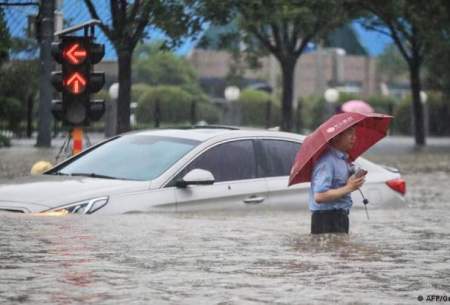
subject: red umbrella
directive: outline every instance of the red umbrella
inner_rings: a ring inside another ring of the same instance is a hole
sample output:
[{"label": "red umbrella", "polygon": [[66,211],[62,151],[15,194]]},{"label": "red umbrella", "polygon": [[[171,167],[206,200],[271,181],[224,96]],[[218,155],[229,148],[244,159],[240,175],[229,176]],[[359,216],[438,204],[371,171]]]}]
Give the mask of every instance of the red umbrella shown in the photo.
[{"label": "red umbrella", "polygon": [[317,160],[326,149],[329,141],[337,135],[349,128],[355,125],[356,137],[356,142],[352,149],[348,152],[350,161],[354,160],[386,135],[392,117],[387,115],[375,113],[359,113],[349,112],[334,115],[320,126],[311,134],[306,138],[297,154],[294,164],[291,170],[289,181],[289,185],[310,181],[314,162]]}]

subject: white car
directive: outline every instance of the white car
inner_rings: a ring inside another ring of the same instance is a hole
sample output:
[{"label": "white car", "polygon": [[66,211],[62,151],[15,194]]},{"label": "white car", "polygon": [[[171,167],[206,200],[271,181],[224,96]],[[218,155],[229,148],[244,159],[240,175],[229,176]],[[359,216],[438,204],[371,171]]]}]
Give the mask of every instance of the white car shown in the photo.
[{"label": "white car", "polygon": [[[42,175],[19,178],[0,182],[0,212],[41,213],[49,215],[88,214],[116,214],[132,212],[171,211],[290,209],[307,209],[309,182],[288,187],[288,174],[304,137],[297,134],[266,130],[204,127],[203,128],[155,130],[128,133],[106,140],[59,164]],[[362,190],[372,206],[403,204],[405,185],[398,172],[360,158],[355,162],[369,172]],[[360,192],[353,192],[354,206],[363,206]]]}]

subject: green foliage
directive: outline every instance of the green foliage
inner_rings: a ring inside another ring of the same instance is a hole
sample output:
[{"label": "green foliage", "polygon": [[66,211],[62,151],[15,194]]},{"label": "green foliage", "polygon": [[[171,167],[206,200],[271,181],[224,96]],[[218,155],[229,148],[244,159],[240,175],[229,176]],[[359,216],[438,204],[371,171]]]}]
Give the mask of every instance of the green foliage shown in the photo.
[{"label": "green foliage", "polygon": [[9,129],[15,132],[19,132],[21,122],[26,119],[27,102],[28,98],[35,95],[37,90],[38,73],[37,72],[38,69],[37,62],[33,61],[24,62],[17,62],[4,64],[0,71],[0,120],[7,123]]},{"label": "green foliage", "polygon": [[[344,1],[340,0],[333,1],[325,0],[305,0],[301,1],[279,0],[225,1],[225,4],[216,5],[217,1],[213,0],[199,1],[199,12],[208,20],[218,23],[225,23],[234,18],[238,18],[240,38],[246,47],[245,51],[251,59],[252,55],[260,56],[262,51],[271,53],[278,61],[283,71],[283,81],[289,82],[293,80],[295,64],[306,48],[309,42],[315,39],[319,39],[338,26],[344,24],[351,19],[349,12],[344,9]],[[283,113],[290,113],[292,109],[292,86],[283,86],[285,90],[282,95],[282,103]],[[281,122],[281,130],[288,130],[292,129],[292,118],[286,115]]]},{"label": "green foliage", "polygon": [[0,6],[0,67],[3,63],[3,62],[7,60],[9,56],[9,50],[11,46],[11,38],[5,21],[3,9]]},{"label": "green foliage", "polygon": [[396,106],[400,102],[397,98],[389,96],[386,96],[376,95],[374,96],[370,96],[367,100],[368,103],[374,108],[375,112],[380,113],[389,114],[393,114],[394,110]]},{"label": "green foliage", "polygon": [[313,130],[323,123],[326,118],[326,102],[324,98],[315,96],[308,96],[310,97],[303,98],[299,100],[302,106],[302,110],[301,117],[304,128],[309,130]]},{"label": "green foliage", "polygon": [[390,82],[394,82],[399,80],[399,78],[403,78],[408,76],[409,69],[407,63],[398,49],[395,45],[396,44],[392,44],[385,48],[382,54],[378,57],[377,62],[377,69],[388,78],[384,81]]},{"label": "green foliage", "polygon": [[12,97],[8,97],[2,96],[0,99],[0,120],[8,123],[8,129],[15,131],[17,131],[21,121],[25,114],[25,110],[22,105],[21,101],[16,98]]},{"label": "green foliage", "polygon": [[10,140],[10,139],[5,136],[4,136],[0,134],[0,148],[3,147],[9,147],[11,145]]},{"label": "green foliage", "polygon": [[[441,136],[450,136],[450,125],[447,123],[450,116],[450,105],[442,94],[434,93],[430,93],[427,100],[427,104],[429,116],[429,131],[430,135]],[[399,104],[395,112],[395,116],[396,130],[403,134],[411,134],[412,126],[412,102],[411,97],[407,97]]]},{"label": "green foliage", "polygon": [[395,131],[401,134],[405,134],[410,135],[412,130],[412,117],[411,102],[411,98],[407,98],[402,100],[396,108],[394,114],[394,119],[396,127]]},{"label": "green foliage", "polygon": [[221,113],[217,108],[217,107],[212,104],[208,103],[197,103],[197,121],[205,121],[209,124],[218,124],[221,120]]},{"label": "green foliage", "polygon": [[[181,43],[182,39],[187,35],[191,35],[201,30],[201,19],[194,15],[192,7],[196,2],[184,0],[178,1],[153,1],[149,0],[135,1],[110,1],[110,12],[99,12],[104,6],[98,3],[102,1],[84,0],[84,3],[93,19],[97,19],[103,22],[99,26],[112,43],[119,54],[122,51],[133,51],[138,43],[147,36],[147,31],[151,28],[156,28],[164,33],[167,38],[166,45],[175,46]],[[103,21],[99,16],[104,17]]]},{"label": "green foliage", "polygon": [[447,99],[445,95],[441,94],[433,93],[429,93],[427,102],[429,109],[429,130],[430,134],[434,135],[443,136],[450,136],[450,126],[449,122],[450,114],[450,104]]},{"label": "green foliage", "polygon": [[241,94],[238,101],[234,102],[235,106],[240,109],[241,117],[241,125],[248,126],[258,127],[262,127],[266,126],[266,119],[268,108],[268,102],[271,101],[271,116],[270,120],[271,126],[279,126],[281,121],[281,110],[279,105],[273,101],[271,97],[268,93],[258,90],[244,90]]},{"label": "green foliage", "polygon": [[[420,103],[419,93],[422,89],[421,80],[425,59],[430,55],[433,48],[432,42],[429,38],[431,33],[430,29],[436,28],[435,19],[436,13],[442,10],[441,1],[407,0],[398,0],[394,1],[386,0],[373,1],[369,0],[361,0],[354,3],[364,6],[371,14],[364,20],[364,25],[370,29],[385,33],[391,37],[408,66],[411,80],[411,95],[416,99],[415,104]],[[416,144],[420,145],[424,144],[424,123],[420,114],[420,107],[412,107],[415,113],[414,117],[420,118],[414,125],[414,132],[416,136]],[[444,37],[448,41],[448,31]]]},{"label": "green foliage", "polygon": [[198,80],[194,69],[186,60],[177,56],[173,53],[169,51],[160,50],[159,44],[151,44],[149,45],[140,45],[136,51],[136,59],[133,68],[136,82],[143,83],[154,86],[163,84],[166,85],[182,85],[194,83]]},{"label": "green foliage", "polygon": [[[329,115],[329,107],[323,96],[310,96],[305,98],[301,98],[299,102],[302,106],[302,116],[301,116],[303,120],[302,124],[306,129],[313,130],[315,129],[327,119]],[[340,108],[342,104],[350,100],[354,100],[361,99],[359,95],[340,92],[338,101],[333,105],[333,112],[337,112]]]},{"label": "green foliage", "polygon": [[433,18],[428,20],[430,24],[426,27],[428,34],[426,38],[432,46],[428,51],[427,61],[425,62],[426,68],[426,82],[429,87],[442,91],[445,95],[450,96],[450,72],[448,68],[450,65],[450,42],[449,38],[450,28],[450,2],[446,0],[436,0],[431,2],[432,4],[425,7],[428,11],[434,7],[438,8],[433,10]]},{"label": "green foliage", "polygon": [[10,53],[15,54],[25,52],[30,55],[33,50],[37,50],[25,39],[11,39],[4,17],[3,9],[0,7],[0,101],[0,123],[6,124],[8,129],[16,132],[20,132],[21,122],[25,119],[28,99],[36,94],[39,79],[38,74],[38,63],[35,61],[22,61],[8,62]]},{"label": "green foliage", "polygon": [[272,100],[271,96],[266,92],[259,90],[255,90],[247,89],[242,91],[239,97],[239,101],[242,102],[250,102],[248,103],[257,102],[265,102],[269,100]]},{"label": "green foliage", "polygon": [[[177,123],[190,122],[191,116],[191,106],[193,101],[197,101],[193,95],[179,87],[173,86],[164,85],[146,88],[141,88],[142,92],[138,100],[138,105],[136,111],[136,118],[138,123],[150,123],[156,121],[154,116],[156,104],[159,103],[160,111],[160,121],[168,123]],[[204,120],[210,123],[217,123],[220,118],[219,112],[212,104],[197,102],[197,115],[196,117],[197,121]]]},{"label": "green foliage", "polygon": [[186,59],[179,57],[172,52],[164,49],[161,43],[152,43],[138,46],[135,52],[135,60],[133,64],[134,77],[133,78],[135,83],[152,86],[169,85],[178,86],[193,95],[195,95],[200,102],[204,102],[208,99],[204,94],[199,85],[196,72],[190,63]]},{"label": "green foliage", "polygon": [[239,26],[236,17],[232,21],[227,24],[222,25],[218,25],[214,24],[209,25],[205,32],[204,32],[197,45],[198,48],[210,50],[226,50],[232,52],[239,49],[240,40],[241,38],[239,32]]},{"label": "green foliage", "polygon": [[[298,101],[302,104],[302,112],[301,117],[303,121],[303,126],[307,129],[314,130],[328,118],[327,106],[324,97],[311,96],[306,98],[302,98]],[[372,96],[368,98],[363,98],[358,95],[354,94],[342,93],[341,91],[339,98],[334,107],[336,112],[345,102],[352,100],[361,100],[365,101],[373,107],[376,112],[389,114],[392,113],[399,103],[399,101],[392,97],[376,96]]]},{"label": "green foliage", "polygon": [[351,23],[347,23],[331,32],[325,37],[324,42],[324,47],[330,48],[341,48],[345,50],[347,55],[355,55],[368,56],[368,53],[366,49],[361,43],[356,32]]},{"label": "green foliage", "polygon": [[144,94],[150,90],[152,90],[153,87],[146,84],[140,83],[136,84],[133,84],[131,90],[131,102],[138,102],[143,94]]},{"label": "green foliage", "polygon": [[133,52],[137,44],[146,37],[150,28],[162,31],[167,38],[166,45],[175,46],[181,43],[182,39],[186,36],[192,35],[201,30],[201,18],[194,15],[194,10],[191,6],[195,4],[195,1],[152,1],[148,0],[138,1],[110,1],[110,13],[100,12],[98,1],[87,0],[83,0],[84,3],[93,19],[101,20],[99,27],[108,38],[114,47],[118,56],[119,74],[121,93],[117,102],[118,108],[122,110],[117,112],[117,132],[127,132],[130,128],[130,118],[128,114],[130,109],[132,68],[130,65],[132,58]]}]

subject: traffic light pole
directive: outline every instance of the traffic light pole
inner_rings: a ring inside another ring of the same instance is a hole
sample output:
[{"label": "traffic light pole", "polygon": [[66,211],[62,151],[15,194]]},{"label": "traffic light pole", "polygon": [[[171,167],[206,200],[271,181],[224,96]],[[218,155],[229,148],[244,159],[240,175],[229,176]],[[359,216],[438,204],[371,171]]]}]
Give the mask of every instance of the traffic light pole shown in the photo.
[{"label": "traffic light pole", "polygon": [[51,56],[51,46],[53,38],[54,24],[54,13],[55,5],[54,0],[42,0],[40,5],[41,31],[40,35],[41,39],[40,44],[40,76],[39,85],[40,93],[39,110],[38,133],[36,146],[41,147],[51,147],[51,113],[52,91],[50,82],[52,65]]},{"label": "traffic light pole", "polygon": [[[104,100],[99,100],[91,99],[91,95],[99,91],[104,85],[105,81],[104,72],[94,72],[94,65],[101,61],[104,55],[104,45],[95,43],[95,34],[94,29],[95,25],[99,24],[99,20],[91,20],[91,21],[54,33],[60,40],[52,44],[52,54],[54,58],[61,66],[61,71],[54,71],[52,74],[52,83],[57,91],[61,91],[61,99],[53,100],[52,112],[56,119],[63,121],[65,125],[70,127],[69,137],[72,139],[72,154],[74,155],[80,152],[83,148],[83,126],[89,126],[90,122],[98,121],[102,116],[105,110],[105,105]],[[73,33],[84,29],[84,36],[73,35]]]},{"label": "traffic light pole", "polygon": [[79,153],[83,150],[83,136],[84,138],[83,128],[79,127],[74,127],[71,133],[72,143],[72,154],[73,156],[78,154]]}]

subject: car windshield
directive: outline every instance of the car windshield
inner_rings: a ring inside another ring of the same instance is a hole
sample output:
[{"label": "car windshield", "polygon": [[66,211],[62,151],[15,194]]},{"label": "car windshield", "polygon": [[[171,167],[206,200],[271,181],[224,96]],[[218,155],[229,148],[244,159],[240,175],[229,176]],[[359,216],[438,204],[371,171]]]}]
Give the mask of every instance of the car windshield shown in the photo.
[{"label": "car windshield", "polygon": [[53,174],[98,177],[104,178],[134,180],[151,180],[159,176],[166,170],[187,153],[200,143],[199,141],[170,137],[142,135],[127,135],[108,142],[98,147],[61,168],[56,172],[49,172]]}]

